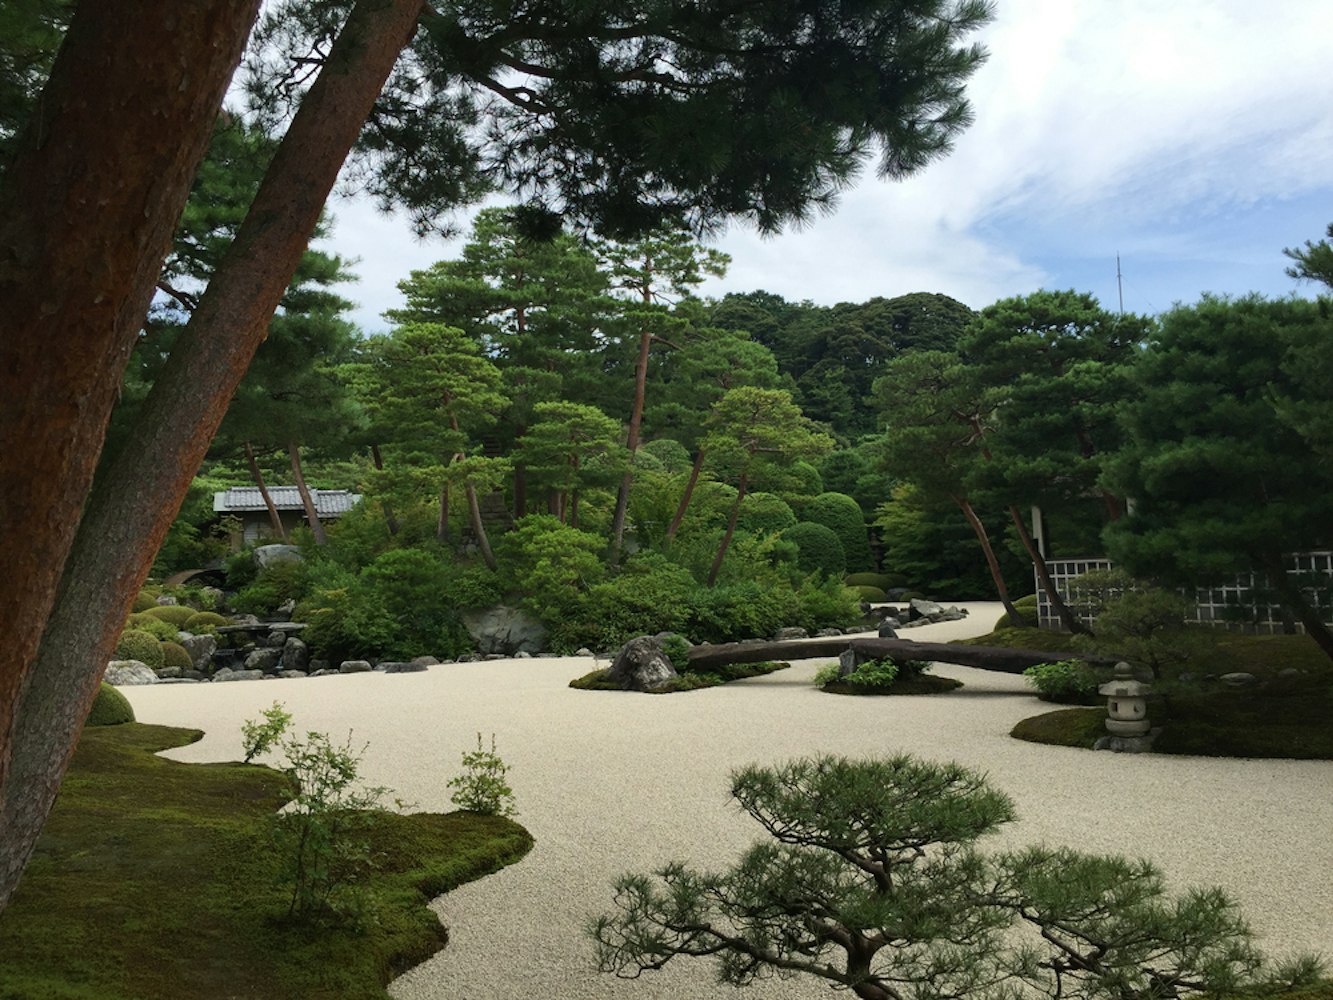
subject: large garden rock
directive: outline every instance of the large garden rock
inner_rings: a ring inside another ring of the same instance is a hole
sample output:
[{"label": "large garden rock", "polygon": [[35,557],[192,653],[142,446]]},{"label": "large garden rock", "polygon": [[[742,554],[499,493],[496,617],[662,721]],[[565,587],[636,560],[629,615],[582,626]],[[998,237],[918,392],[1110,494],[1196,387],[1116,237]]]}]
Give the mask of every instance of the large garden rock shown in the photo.
[{"label": "large garden rock", "polygon": [[774,641],[785,641],[808,638],[809,634],[806,629],[799,627],[787,627],[778,629],[774,637]]},{"label": "large garden rock", "polygon": [[619,684],[624,690],[652,691],[661,689],[678,676],[676,671],[660,640],[650,636],[641,636],[626,643],[617,654],[607,673],[607,679]]},{"label": "large garden rock", "polygon": [[179,642],[189,652],[194,670],[205,670],[217,649],[217,638],[212,635],[194,635],[186,633],[180,633]]},{"label": "large garden rock", "polygon": [[310,663],[310,656],[308,646],[301,640],[295,637],[290,637],[285,640],[281,653],[281,662],[284,670],[308,671]]},{"label": "large garden rock", "polygon": [[379,664],[379,668],[386,674],[391,674],[424,672],[428,670],[428,665],[424,663],[418,663],[416,660],[408,662],[392,662]]},{"label": "large garden rock", "polygon": [[248,671],[257,671],[265,673],[276,671],[282,655],[282,649],[267,647],[257,649],[247,655],[244,662],[244,669]]},{"label": "large garden rock", "polygon": [[932,601],[921,599],[914,599],[910,600],[911,618],[925,618],[929,619],[943,612],[943,607],[939,604]]},{"label": "large garden rock", "polygon": [[280,543],[256,547],[253,551],[254,558],[258,566],[262,569],[280,562],[289,561],[298,562],[304,560],[299,547]]},{"label": "large garden rock", "polygon": [[521,651],[536,653],[545,649],[549,633],[545,626],[536,618],[524,610],[505,606],[499,606],[483,611],[463,614],[463,623],[476,645],[478,652],[482,654],[499,654],[510,656]]},{"label": "large garden rock", "polygon": [[265,675],[262,670],[252,669],[233,670],[225,668],[213,674],[212,679],[213,683],[263,679]]},{"label": "large garden rock", "polygon": [[158,683],[159,679],[154,670],[141,661],[133,660],[113,661],[108,663],[104,676],[106,682],[115,686],[127,686],[153,684]]},{"label": "large garden rock", "polygon": [[367,660],[348,660],[342,662],[337,670],[341,674],[365,673],[373,671],[372,665]]}]

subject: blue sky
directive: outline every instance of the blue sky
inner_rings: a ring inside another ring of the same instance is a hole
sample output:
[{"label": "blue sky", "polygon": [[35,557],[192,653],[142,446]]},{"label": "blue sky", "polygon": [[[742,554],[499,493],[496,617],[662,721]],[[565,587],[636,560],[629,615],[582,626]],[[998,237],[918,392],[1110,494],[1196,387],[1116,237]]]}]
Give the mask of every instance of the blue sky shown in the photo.
[{"label": "blue sky", "polygon": [[[728,275],[704,285],[704,294],[765,289],[790,299],[829,304],[919,291],[944,292],[978,309],[1001,298],[1047,288],[1091,291],[1108,307],[1116,307],[1116,253],[1121,255],[1125,309],[1153,314],[1208,293],[1315,294],[1285,275],[1282,248],[1320,238],[1333,217],[1333,2],[1312,0],[997,0],[997,19],[981,36],[992,56],[968,86],[977,119],[950,156],[903,183],[885,183],[868,174],[843,196],[836,211],[801,230],[763,239],[738,223],[716,242],[733,258]],[[402,219],[378,217],[369,204],[335,199],[333,250],[359,259],[360,282],[345,293],[360,304],[354,318],[369,332],[384,328],[378,313],[399,303],[395,283],[413,269],[457,254],[457,243],[418,242]]]}]

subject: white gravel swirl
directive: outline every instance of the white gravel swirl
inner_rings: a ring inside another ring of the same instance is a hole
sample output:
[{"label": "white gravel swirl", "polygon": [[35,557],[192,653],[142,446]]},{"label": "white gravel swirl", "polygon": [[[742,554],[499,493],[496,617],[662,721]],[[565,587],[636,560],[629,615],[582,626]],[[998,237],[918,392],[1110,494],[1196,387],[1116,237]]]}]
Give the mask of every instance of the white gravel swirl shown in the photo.
[{"label": "white gravel swirl", "polygon": [[[284,702],[300,730],[354,731],[355,741],[368,743],[363,777],[424,810],[450,810],[447,780],[459,771],[459,755],[491,732],[508,764],[522,822],[537,841],[523,862],[438,899],[432,904],[452,933],[449,947],[390,986],[398,1000],[509,1000],[513,997],[675,999],[737,996],[736,990],[716,984],[705,960],[679,960],[661,972],[628,982],[595,972],[584,926],[590,917],[609,908],[611,880],[627,870],[646,871],[674,858],[712,869],[725,866],[761,832],[727,800],[728,773],[736,766],[826,752],[861,756],[908,751],[929,759],[952,759],[982,770],[1015,800],[1020,819],[994,840],[995,845],[1040,842],[1153,858],[1175,885],[1219,884],[1241,902],[1262,943],[1273,953],[1318,949],[1333,958],[1333,762],[1118,755],[1026,744],[1006,735],[1018,720],[1045,710],[1019,677],[941,664],[935,672],[965,681],[962,690],[933,697],[852,698],[820,694],[809,681],[824,660],[797,661],[789,670],[716,689],[666,696],[571,690],[567,681],[593,668],[587,658],[567,657],[440,665],[417,674],[373,674],[218,685],[169,685],[125,688],[140,721],[201,728],[205,739],[167,755],[192,762],[238,759],[240,725],[276,700]],[[1000,610],[998,603],[971,604],[969,619],[905,632],[913,639],[944,640],[988,632]],[[828,986],[813,979],[763,982],[744,995],[771,1000],[829,997]]]}]

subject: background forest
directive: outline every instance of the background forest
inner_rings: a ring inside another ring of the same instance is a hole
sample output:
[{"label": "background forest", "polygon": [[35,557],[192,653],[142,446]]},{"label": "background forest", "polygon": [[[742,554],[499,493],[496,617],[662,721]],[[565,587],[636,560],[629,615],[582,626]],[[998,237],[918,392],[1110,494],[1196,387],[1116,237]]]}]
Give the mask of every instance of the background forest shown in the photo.
[{"label": "background forest", "polygon": [[[617,243],[558,228],[518,208],[480,211],[460,256],[402,278],[403,305],[385,315],[388,331],[369,335],[343,319],[355,264],[309,250],[156,563],[159,576],[228,557],[228,527],[212,513],[212,492],[234,485],[289,483],[358,490],[366,500],[338,523],[297,534],[307,559],[257,576],[247,555],[227,561],[239,609],[265,615],[293,600],[318,653],[329,655],[453,654],[469,646],[459,615],[502,602],[522,605],[551,627],[555,649],[611,648],[634,634],[675,629],[699,641],[747,638],[787,625],[844,626],[887,587],[964,600],[1023,595],[1042,577],[1044,558],[1110,556],[1146,578],[1195,585],[1326,541],[1326,475],[1310,457],[1328,448],[1328,302],[1207,299],[1152,319],[1109,312],[1084,293],[1041,291],[975,312],[943,294],[921,293],[825,307],[758,291],[704,301],[691,291],[729,261],[678,230]],[[127,427],[262,177],[271,147],[260,133],[226,117],[218,126],[126,383],[112,432]],[[1290,252],[1294,276],[1318,279],[1326,242]],[[1043,510],[1044,553],[1028,529],[1032,504]],[[1287,603],[1319,603],[1294,591]]]}]

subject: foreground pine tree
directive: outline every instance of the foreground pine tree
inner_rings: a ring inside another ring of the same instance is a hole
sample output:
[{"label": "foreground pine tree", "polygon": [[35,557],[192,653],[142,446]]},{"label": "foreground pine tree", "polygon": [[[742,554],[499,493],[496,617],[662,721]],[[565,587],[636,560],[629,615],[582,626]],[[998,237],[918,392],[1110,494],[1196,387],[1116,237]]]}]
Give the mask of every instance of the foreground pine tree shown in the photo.
[{"label": "foreground pine tree", "polygon": [[652,876],[626,875],[616,885],[617,911],[592,925],[600,969],[633,978],[680,955],[716,957],[720,981],[741,987],[768,976],[814,975],[865,1000],[1034,997],[1141,1000],[1233,991],[1264,982],[1310,981],[1321,973],[1317,960],[1305,958],[1267,969],[1235,904],[1217,889],[1196,889],[1174,898],[1165,893],[1162,876],[1150,863],[1039,847],[1011,853],[982,854],[973,848],[976,840],[1014,818],[1012,803],[978,774],[955,764],[938,765],[902,756],[867,761],[832,757],[798,760],[778,769],[748,768],[733,774],[732,794],[774,839],[754,845],[730,872],[709,875],[673,863]]}]

